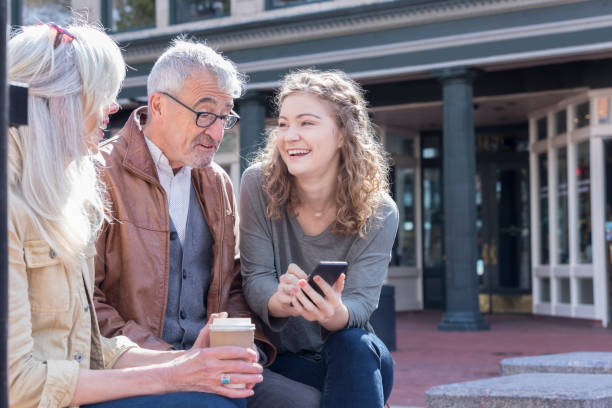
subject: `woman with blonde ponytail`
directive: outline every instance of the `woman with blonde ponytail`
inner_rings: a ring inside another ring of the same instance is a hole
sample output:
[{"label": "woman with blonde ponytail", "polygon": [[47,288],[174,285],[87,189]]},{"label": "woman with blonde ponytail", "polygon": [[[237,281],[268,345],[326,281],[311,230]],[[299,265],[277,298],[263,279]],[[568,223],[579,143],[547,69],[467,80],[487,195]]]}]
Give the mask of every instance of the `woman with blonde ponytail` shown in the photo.
[{"label": "woman with blonde ponytail", "polygon": [[[59,407],[89,404],[106,407],[160,406],[243,407],[245,399],[230,399],[217,395],[227,391],[219,384],[207,384],[202,380],[204,373],[214,370],[215,359],[207,358],[208,326],[203,329],[192,350],[160,352],[140,349],[125,337],[101,338],[92,302],[94,279],[93,259],[97,234],[106,216],[103,186],[99,180],[93,158],[109,115],[117,111],[116,98],[125,75],[125,65],[118,47],[101,29],[87,24],[74,24],[65,29],[54,24],[42,24],[22,28],[14,32],[8,44],[8,79],[29,85],[27,126],[9,129],[8,158],[9,212],[8,235],[9,257],[9,398],[11,407]],[[236,371],[249,374],[239,375],[241,382],[252,384],[262,381],[256,353],[251,350],[227,347],[226,358],[244,360],[244,367],[236,367]]]}]

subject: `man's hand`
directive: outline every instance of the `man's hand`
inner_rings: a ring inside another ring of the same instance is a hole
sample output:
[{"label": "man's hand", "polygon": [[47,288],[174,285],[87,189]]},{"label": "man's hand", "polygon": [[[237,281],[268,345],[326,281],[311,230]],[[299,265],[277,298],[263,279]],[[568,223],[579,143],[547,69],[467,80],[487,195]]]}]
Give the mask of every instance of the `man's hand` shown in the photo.
[{"label": "man's hand", "polygon": [[[245,398],[253,395],[252,385],[262,381],[262,366],[256,363],[257,355],[253,350],[234,346],[224,346],[211,348],[194,348],[167,364],[169,369],[167,371],[168,375],[165,380],[172,383],[172,388],[181,391],[193,391],[213,393],[230,398]],[[247,388],[240,389],[226,388],[220,380],[229,375],[230,384],[248,384]]]},{"label": "man's hand", "polygon": [[210,347],[210,326],[216,318],[228,318],[228,312],[221,312],[219,313],[213,313],[209,318],[206,325],[201,329],[196,340],[193,345],[193,348],[206,348]]}]

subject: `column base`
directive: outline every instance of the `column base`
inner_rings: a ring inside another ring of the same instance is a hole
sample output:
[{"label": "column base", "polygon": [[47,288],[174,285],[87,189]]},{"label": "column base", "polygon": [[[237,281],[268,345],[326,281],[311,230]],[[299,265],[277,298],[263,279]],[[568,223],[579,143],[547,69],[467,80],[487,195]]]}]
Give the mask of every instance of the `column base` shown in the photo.
[{"label": "column base", "polygon": [[445,312],[437,328],[441,331],[473,331],[488,330],[490,329],[489,324],[483,317],[481,313],[479,311],[475,312]]}]

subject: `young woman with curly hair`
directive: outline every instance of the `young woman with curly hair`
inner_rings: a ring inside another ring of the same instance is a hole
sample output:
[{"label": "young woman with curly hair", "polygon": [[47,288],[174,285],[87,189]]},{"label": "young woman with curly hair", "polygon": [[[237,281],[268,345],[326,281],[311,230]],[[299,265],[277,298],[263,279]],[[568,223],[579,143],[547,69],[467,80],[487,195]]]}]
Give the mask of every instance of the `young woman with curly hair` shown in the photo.
[{"label": "young woman with curly hair", "polygon": [[[266,322],[269,336],[278,348],[280,354],[270,369],[322,390],[321,407],[382,407],[390,394],[393,377],[393,363],[387,348],[373,333],[368,319],[376,308],[398,226],[398,209],[388,193],[388,164],[369,119],[362,89],[342,72],[309,70],[289,74],[284,78],[276,98],[279,113],[278,124],[268,135],[267,145],[251,167],[243,175],[241,189],[241,257],[244,293],[251,308]],[[348,270],[331,286],[318,277],[313,281],[323,290],[323,297],[306,281],[307,275],[322,261],[347,261]]]}]

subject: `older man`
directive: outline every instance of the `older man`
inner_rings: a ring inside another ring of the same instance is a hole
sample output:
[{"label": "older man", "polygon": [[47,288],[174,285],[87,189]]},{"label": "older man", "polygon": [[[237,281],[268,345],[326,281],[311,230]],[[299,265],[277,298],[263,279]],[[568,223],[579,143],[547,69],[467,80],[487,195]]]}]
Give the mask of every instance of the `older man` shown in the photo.
[{"label": "older man", "polygon": [[[231,317],[252,316],[242,295],[237,246],[238,216],[231,182],[226,173],[212,161],[226,130],[232,128],[239,119],[233,109],[233,100],[241,95],[244,81],[231,62],[203,44],[184,40],[175,40],[172,45],[156,62],[148,78],[148,106],[135,110],[119,135],[100,145],[100,156],[114,220],[106,226],[97,243],[95,305],[102,334],[108,336],[125,335],[143,347],[154,349],[189,349],[212,313],[227,311]],[[249,406],[295,406],[313,407],[319,404],[318,391],[265,369],[263,382],[255,386],[255,395],[249,399]],[[256,337],[263,363],[271,363],[277,352],[258,330]]]}]

